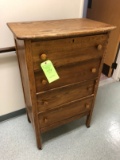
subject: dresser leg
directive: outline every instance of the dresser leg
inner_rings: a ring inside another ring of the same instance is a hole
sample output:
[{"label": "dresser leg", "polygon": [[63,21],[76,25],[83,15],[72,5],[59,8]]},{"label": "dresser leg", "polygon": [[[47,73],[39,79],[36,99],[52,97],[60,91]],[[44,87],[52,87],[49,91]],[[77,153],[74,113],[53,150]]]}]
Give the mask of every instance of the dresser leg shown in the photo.
[{"label": "dresser leg", "polygon": [[91,115],[90,113],[87,117],[86,122],[86,127],[89,128],[90,126],[91,119]]},{"label": "dresser leg", "polygon": [[36,120],[34,123],[34,128],[36,137],[36,141],[38,149],[42,150],[42,139],[40,130],[39,125]]},{"label": "dresser leg", "polygon": [[38,149],[42,150],[42,142],[41,135],[38,135],[36,132],[36,140]]},{"label": "dresser leg", "polygon": [[27,114],[27,118],[29,123],[31,123],[28,113]]}]

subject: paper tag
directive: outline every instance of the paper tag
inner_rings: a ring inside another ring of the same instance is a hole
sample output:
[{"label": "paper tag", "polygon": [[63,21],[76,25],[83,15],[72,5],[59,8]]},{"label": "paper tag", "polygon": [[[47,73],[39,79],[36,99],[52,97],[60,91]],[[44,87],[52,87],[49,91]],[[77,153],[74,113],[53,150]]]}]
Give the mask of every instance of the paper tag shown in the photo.
[{"label": "paper tag", "polygon": [[49,60],[46,61],[41,63],[41,67],[49,83],[50,83],[58,79],[59,79],[59,77],[51,61]]}]

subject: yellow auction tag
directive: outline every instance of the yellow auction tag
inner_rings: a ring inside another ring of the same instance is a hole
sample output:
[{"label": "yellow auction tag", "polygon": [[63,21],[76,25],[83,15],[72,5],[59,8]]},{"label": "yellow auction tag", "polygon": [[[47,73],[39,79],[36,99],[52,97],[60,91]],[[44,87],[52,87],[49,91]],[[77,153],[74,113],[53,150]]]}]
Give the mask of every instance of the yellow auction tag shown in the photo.
[{"label": "yellow auction tag", "polygon": [[59,77],[51,61],[49,60],[42,62],[40,65],[49,83],[50,83],[58,79],[59,79]]}]

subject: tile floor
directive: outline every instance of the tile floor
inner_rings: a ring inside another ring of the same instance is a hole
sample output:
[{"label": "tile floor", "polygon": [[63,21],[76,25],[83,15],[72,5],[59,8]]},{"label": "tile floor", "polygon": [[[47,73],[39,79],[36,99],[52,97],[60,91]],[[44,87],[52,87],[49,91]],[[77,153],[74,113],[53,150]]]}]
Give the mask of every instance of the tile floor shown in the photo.
[{"label": "tile floor", "polygon": [[100,86],[101,86],[115,82],[115,80],[111,77],[108,78],[108,77],[103,74],[101,74],[99,85]]}]

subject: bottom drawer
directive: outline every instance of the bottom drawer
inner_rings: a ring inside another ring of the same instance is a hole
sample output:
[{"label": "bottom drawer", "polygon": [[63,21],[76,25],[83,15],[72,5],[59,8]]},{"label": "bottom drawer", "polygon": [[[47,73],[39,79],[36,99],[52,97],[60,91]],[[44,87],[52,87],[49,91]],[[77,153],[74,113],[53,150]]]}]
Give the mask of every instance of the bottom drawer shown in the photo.
[{"label": "bottom drawer", "polygon": [[64,120],[75,116],[85,112],[89,112],[91,108],[93,99],[93,97],[92,97],[90,98],[89,98],[82,100],[75,101],[66,105],[63,106],[63,107],[56,109],[53,110],[45,113],[39,114],[39,116],[40,128],[44,127],[49,126],[55,123],[59,123],[59,122]]}]

